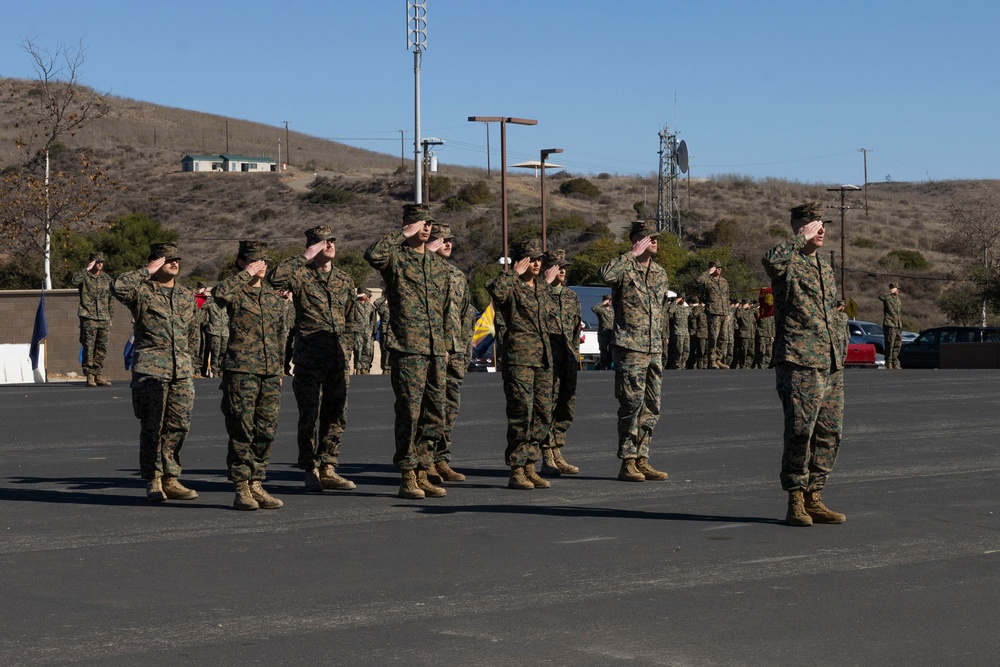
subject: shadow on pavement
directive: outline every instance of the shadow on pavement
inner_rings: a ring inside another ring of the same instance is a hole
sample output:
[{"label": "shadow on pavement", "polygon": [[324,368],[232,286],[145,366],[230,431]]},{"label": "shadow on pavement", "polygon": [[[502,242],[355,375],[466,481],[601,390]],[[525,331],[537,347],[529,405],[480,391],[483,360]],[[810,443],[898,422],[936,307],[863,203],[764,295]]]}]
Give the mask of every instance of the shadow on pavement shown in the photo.
[{"label": "shadow on pavement", "polygon": [[755,523],[785,526],[785,521],[769,517],[756,517],[698,514],[667,512],[650,512],[634,510],[591,507],[564,507],[502,504],[498,505],[430,506],[397,505],[397,507],[409,507],[421,513],[430,514],[482,513],[523,514],[571,518],[585,517],[615,519],[645,519],[671,521],[694,521],[728,523]]}]

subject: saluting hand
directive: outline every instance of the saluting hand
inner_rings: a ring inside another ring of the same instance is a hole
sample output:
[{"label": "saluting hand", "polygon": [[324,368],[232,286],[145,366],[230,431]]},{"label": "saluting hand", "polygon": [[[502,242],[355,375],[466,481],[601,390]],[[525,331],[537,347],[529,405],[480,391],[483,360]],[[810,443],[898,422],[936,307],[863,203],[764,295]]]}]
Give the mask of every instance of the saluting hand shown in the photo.
[{"label": "saluting hand", "polygon": [[548,268],[544,273],[544,278],[547,283],[551,285],[558,276],[560,271],[560,268],[557,264]]},{"label": "saluting hand", "polygon": [[403,226],[402,230],[404,237],[408,239],[414,236],[422,230],[424,225],[424,221],[417,221]]},{"label": "saluting hand", "polygon": [[530,258],[524,257],[513,264],[514,269],[515,273],[519,276],[523,275],[527,270],[530,263]]},{"label": "saluting hand", "polygon": [[824,226],[822,221],[814,221],[807,224],[802,227],[800,233],[805,237],[807,241],[810,241],[817,236],[819,232]]},{"label": "saluting hand", "polygon": [[436,238],[426,243],[426,248],[431,252],[436,253],[443,245],[445,241],[441,238]]},{"label": "saluting hand", "polygon": [[164,265],[166,261],[166,257],[159,257],[149,262],[147,266],[148,271],[151,276],[158,272],[160,268]]},{"label": "saluting hand", "polygon": [[650,237],[646,236],[641,238],[634,243],[631,252],[634,257],[638,258],[648,249],[652,242]]},{"label": "saluting hand", "polygon": [[267,266],[266,260],[256,260],[247,265],[244,269],[251,277],[262,275],[266,270]]},{"label": "saluting hand", "polygon": [[316,257],[321,252],[325,249],[327,241],[323,240],[307,247],[303,255],[306,261],[310,261]]},{"label": "saluting hand", "polygon": [[94,267],[96,263],[96,261],[95,260],[91,260],[86,267],[86,271],[91,271]]}]

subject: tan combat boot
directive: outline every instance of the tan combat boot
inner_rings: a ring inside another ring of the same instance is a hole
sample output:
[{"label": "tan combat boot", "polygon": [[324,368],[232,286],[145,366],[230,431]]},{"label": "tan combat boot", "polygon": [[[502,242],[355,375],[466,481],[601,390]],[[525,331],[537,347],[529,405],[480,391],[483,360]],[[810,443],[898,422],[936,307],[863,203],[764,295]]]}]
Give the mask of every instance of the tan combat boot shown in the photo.
[{"label": "tan combat boot", "polygon": [[325,489],[320,479],[318,469],[306,470],[304,476],[304,488],[307,493],[320,493]]},{"label": "tan combat boot", "polygon": [[561,476],[562,473],[555,460],[554,448],[547,448],[542,450],[543,457],[541,470],[540,471],[541,475],[547,477],[556,477]]},{"label": "tan combat boot", "polygon": [[556,466],[562,474],[578,474],[580,470],[577,466],[571,464],[564,459],[562,453],[562,447],[557,447],[553,449],[553,455]]},{"label": "tan combat boot", "polygon": [[826,507],[822,501],[821,492],[817,491],[805,492],[804,497],[804,509],[814,523],[831,524],[841,524],[846,522],[846,515],[833,511]]},{"label": "tan combat boot", "polygon": [[164,476],[162,480],[162,489],[168,499],[179,500],[190,500],[198,498],[197,492],[182,485],[176,476]]},{"label": "tan combat boot", "polygon": [[86,379],[86,386],[91,387],[96,387],[97,385],[96,380],[96,376],[92,374],[87,374]]},{"label": "tan combat boot", "polygon": [[524,469],[525,478],[529,482],[536,488],[549,488],[552,484],[538,475],[535,468],[535,464],[533,462],[527,464]]},{"label": "tan combat boot", "polygon": [[431,464],[431,465],[426,472],[429,481],[433,484],[438,484],[443,482],[444,480],[441,474],[437,470],[437,462]]},{"label": "tan combat boot", "polygon": [[283,501],[272,496],[263,488],[260,480],[254,480],[249,483],[250,493],[252,497],[262,509],[276,509],[283,506]]},{"label": "tan combat boot", "polygon": [[508,489],[525,490],[532,490],[536,486],[525,477],[525,468],[522,466],[512,466],[508,484]]},{"label": "tan combat boot", "polygon": [[333,464],[325,464],[319,470],[319,478],[324,489],[343,490],[352,490],[356,488],[356,484],[340,476],[335,471]]},{"label": "tan combat boot", "polygon": [[398,494],[398,498],[409,499],[425,499],[425,492],[418,487],[416,473],[414,470],[403,470],[400,488]]},{"label": "tan combat boot", "polygon": [[95,382],[97,386],[110,386],[113,384],[101,374],[98,374],[95,378]]},{"label": "tan combat boot", "polygon": [[[466,476],[451,469],[449,463],[445,461],[436,461],[433,467],[436,471],[438,476],[444,481],[453,482],[460,482],[466,480]],[[430,471],[427,472],[430,476]]]},{"label": "tan combat boot", "polygon": [[423,492],[425,497],[434,498],[440,498],[446,496],[448,492],[443,488],[432,485],[428,478],[426,470],[418,470],[416,473],[417,487]]},{"label": "tan combat boot", "polygon": [[790,526],[803,527],[808,527],[813,525],[813,521],[809,514],[805,511],[803,492],[802,490],[794,490],[789,492],[788,508],[786,516],[786,524]]},{"label": "tan combat boot", "polygon": [[636,465],[636,469],[643,475],[646,480],[659,481],[668,479],[668,473],[654,469],[649,463],[647,457],[641,457],[637,459]]},{"label": "tan combat boot", "polygon": [[235,489],[235,496],[233,506],[235,510],[250,511],[258,510],[260,506],[251,493],[248,481],[244,480],[234,481]]},{"label": "tan combat boot", "polygon": [[147,481],[146,499],[150,501],[155,502],[160,502],[165,501],[167,498],[163,491],[160,477]]},{"label": "tan combat boot", "polygon": [[620,470],[618,474],[618,479],[622,481],[635,482],[644,482],[646,478],[636,467],[636,459],[623,459]]}]

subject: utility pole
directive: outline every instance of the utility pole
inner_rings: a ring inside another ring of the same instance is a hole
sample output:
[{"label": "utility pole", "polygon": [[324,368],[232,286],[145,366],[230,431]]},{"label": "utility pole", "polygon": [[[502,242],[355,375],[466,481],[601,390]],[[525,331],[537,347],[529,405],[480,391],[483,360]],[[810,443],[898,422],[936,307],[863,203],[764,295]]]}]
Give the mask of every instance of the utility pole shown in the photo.
[{"label": "utility pole", "polygon": [[286,140],[286,159],[289,166],[291,162],[290,154],[290,150],[289,133],[288,125],[290,121],[283,121],[285,126]]},{"label": "utility pole", "polygon": [[405,140],[404,138],[405,130],[399,130],[401,137],[401,168],[405,170]]},{"label": "utility pole", "polygon": [[415,167],[414,184],[414,201],[418,204],[422,203],[421,131],[420,112],[420,75],[421,55],[426,46],[427,13],[426,0],[407,0],[407,49],[413,48],[414,52],[414,122],[415,126],[414,147],[414,163]]},{"label": "utility pole", "polygon": [[226,151],[227,155],[230,151],[229,142],[229,121],[227,120],[225,121],[226,135]]},{"label": "utility pole", "polygon": [[865,212],[866,218],[868,215],[868,208],[867,189],[868,185],[867,168],[867,152],[871,152],[875,149],[860,148],[858,151],[863,153],[864,161],[864,198]]},{"label": "utility pole", "polygon": [[847,235],[845,214],[848,207],[845,201],[845,193],[848,191],[857,191],[863,189],[855,185],[845,184],[837,187],[827,188],[827,191],[836,192],[840,191],[840,207],[839,205],[841,223],[841,297],[847,304],[846,285],[846,241]]}]

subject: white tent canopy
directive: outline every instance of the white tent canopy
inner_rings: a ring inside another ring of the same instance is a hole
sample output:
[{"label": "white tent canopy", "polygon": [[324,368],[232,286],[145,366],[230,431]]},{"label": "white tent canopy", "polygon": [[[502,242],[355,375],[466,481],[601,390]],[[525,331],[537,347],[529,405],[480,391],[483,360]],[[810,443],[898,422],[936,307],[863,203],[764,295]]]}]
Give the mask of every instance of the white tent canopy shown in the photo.
[{"label": "white tent canopy", "polygon": [[[514,168],[533,168],[535,171],[535,176],[538,178],[542,162],[539,160],[528,160],[530,161],[521,162],[510,166]],[[565,169],[565,166],[546,161],[545,164],[546,170],[553,169]]]}]

